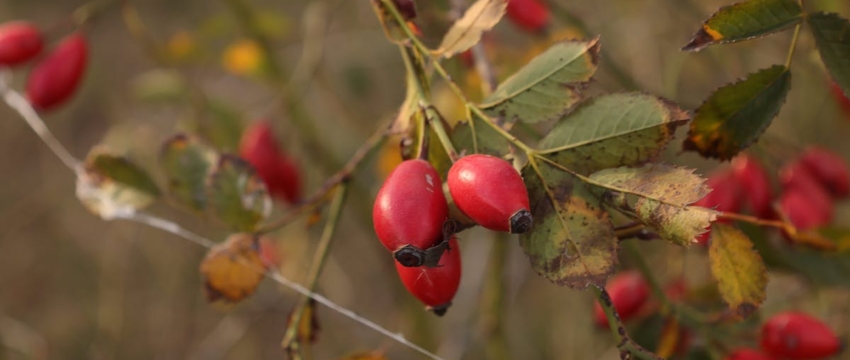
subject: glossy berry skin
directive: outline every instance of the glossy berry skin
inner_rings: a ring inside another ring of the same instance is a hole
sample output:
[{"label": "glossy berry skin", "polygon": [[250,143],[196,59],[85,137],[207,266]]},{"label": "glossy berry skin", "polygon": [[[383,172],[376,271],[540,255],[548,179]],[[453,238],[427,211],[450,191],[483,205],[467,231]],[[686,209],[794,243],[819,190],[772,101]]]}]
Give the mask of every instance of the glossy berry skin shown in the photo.
[{"label": "glossy berry skin", "polygon": [[266,185],[267,189],[273,198],[295,204],[301,199],[301,181],[299,168],[289,156],[283,152],[275,138],[271,126],[267,121],[261,120],[253,123],[243,132],[239,147],[239,155],[253,166]]},{"label": "glossy berry skin", "polygon": [[[621,320],[626,321],[632,318],[636,315],[647,300],[649,296],[649,285],[639,272],[635,271],[626,271],[613,276],[608,282],[606,289]],[[598,302],[594,304],[594,319],[597,325],[604,328],[608,328],[609,324],[601,305]]]},{"label": "glossy berry skin", "polygon": [[833,201],[825,189],[810,173],[807,167],[798,161],[786,165],[780,172],[779,178],[784,191],[779,200],[781,212],[796,226],[802,230],[806,230],[825,225],[832,221],[834,210]]},{"label": "glossy berry skin", "polygon": [[770,356],[764,354],[756,350],[744,348],[740,348],[732,351],[724,360],[777,360]]},{"label": "glossy berry skin", "polygon": [[461,258],[457,240],[453,236],[449,243],[449,249],[442,254],[437,267],[406,267],[397,262],[394,263],[399,276],[406,289],[437,315],[443,315],[449,306],[458,289],[461,275]]},{"label": "glossy berry skin", "polygon": [[832,356],[839,352],[841,347],[840,341],[833,331],[818,319],[801,312],[785,312],[772,316],[761,328],[761,347],[768,353],[776,357],[784,359],[820,359]]},{"label": "glossy berry skin", "polygon": [[733,176],[742,189],[743,193],[753,214],[761,218],[770,218],[774,217],[772,205],[773,193],[767,172],[757,159],[749,155],[743,154],[733,159],[731,165]]},{"label": "glossy berry skin", "polygon": [[509,0],[507,5],[506,12],[507,17],[517,26],[526,31],[533,33],[538,33],[543,32],[550,22],[551,15],[547,5],[538,0]]},{"label": "glossy berry skin", "polygon": [[32,59],[41,53],[44,44],[41,32],[37,27],[29,23],[20,21],[15,21],[0,25],[0,66],[10,67],[22,64]]},{"label": "glossy berry skin", "polygon": [[448,213],[448,206],[442,190],[442,183],[438,173],[431,164],[424,160],[412,159],[404,161],[394,169],[387,178],[378,193],[373,208],[373,223],[376,234],[383,245],[392,252],[408,245],[424,250],[442,241],[442,228]]},{"label": "glossy berry skin", "polygon": [[75,93],[84,74],[88,60],[88,46],[87,41],[81,34],[77,33],[65,37],[47,56],[40,60],[30,72],[26,85],[26,92],[29,102],[38,110],[48,110],[64,103]]},{"label": "glossy berry skin", "polygon": [[850,195],[850,170],[845,160],[833,152],[824,148],[812,146],[806,149],[799,160],[811,173],[812,176],[816,179],[834,196],[840,198],[844,198]]},{"label": "glossy berry skin", "polygon": [[449,191],[458,209],[481,226],[493,230],[515,233],[523,233],[531,229],[532,223],[527,189],[520,175],[509,162],[494,156],[479,154],[465,156],[458,160],[450,169],[447,180]]}]

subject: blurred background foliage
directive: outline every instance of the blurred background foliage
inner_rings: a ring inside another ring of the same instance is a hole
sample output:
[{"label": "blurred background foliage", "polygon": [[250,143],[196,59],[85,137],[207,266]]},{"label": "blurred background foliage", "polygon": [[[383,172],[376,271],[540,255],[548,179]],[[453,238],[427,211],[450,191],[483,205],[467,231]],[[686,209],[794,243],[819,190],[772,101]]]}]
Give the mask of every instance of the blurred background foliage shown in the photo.
[{"label": "blurred background foliage", "polygon": [[[61,141],[80,158],[97,144],[106,144],[153,169],[161,142],[178,130],[199,131],[222,149],[234,149],[241,127],[257,118],[271,119],[286,149],[300,161],[309,194],[398,109],[404,97],[404,68],[396,46],[387,41],[368,1],[322,0],[274,0],[176,1],[130,1],[133,12],[116,4],[105,8],[84,29],[92,44],[91,62],[82,88],[71,104],[45,117]],[[104,222],[86,212],[74,196],[74,178],[11,110],[0,106],[0,168],[4,177],[0,189],[0,359],[268,359],[284,357],[280,344],[288,313],[299,297],[267,280],[249,300],[229,308],[206,304],[197,267],[205,250],[169,234],[126,222]],[[477,229],[461,233],[464,272],[460,290],[450,311],[442,319],[432,315],[402,289],[389,258],[374,236],[369,216],[371,201],[385,175],[398,160],[392,141],[355,179],[355,187],[344,213],[339,234],[318,289],[327,297],[449,359],[513,358],[518,359],[618,359],[611,334],[592,325],[592,293],[557,287],[534,274],[514,238]],[[485,39],[485,47],[502,79],[556,39],[601,35],[603,61],[591,92],[647,91],[678,102],[691,110],[717,87],[785,59],[791,31],[755,41],[711,47],[697,54],[679,51],[706,17],[730,0],[633,0],[581,1],[551,0],[555,24],[549,36],[528,35],[504,20]],[[822,144],[850,157],[850,115],[843,113],[829,91],[829,80],[816,53],[810,33],[803,32],[792,67],[794,84],[784,109],[754,150],[774,172],[804,144]],[[827,321],[840,334],[850,334],[850,281],[836,288],[817,288],[800,276],[773,272],[762,315],[796,307]],[[320,335],[312,353],[316,359],[339,358],[358,351],[383,351],[391,359],[414,359],[419,355],[340,315],[319,306]],[[714,309],[723,308],[712,289],[704,248],[683,249],[664,242],[639,242],[640,251],[663,283],[684,277],[694,297]],[[70,14],[84,2],[68,0],[5,0],[0,3],[0,21],[27,19],[43,26],[52,43],[72,29]],[[307,216],[272,235],[281,254],[283,275],[303,282],[319,230]],[[418,23],[427,44],[436,45],[450,23],[449,4],[444,1],[420,1]],[[212,239],[224,239],[228,233],[214,222],[165,206],[153,210]],[[703,174],[726,165],[682,153],[676,141],[663,160],[695,167]],[[461,105],[439,83],[434,90],[434,100],[450,120],[463,116]],[[631,331],[652,349],[659,341],[660,318],[651,318]],[[474,95],[480,81],[456,59],[448,62],[457,79]],[[848,2],[811,0],[806,7],[850,14]],[[247,5],[259,14],[255,22],[241,23],[237,8]],[[836,225],[850,225],[850,207],[839,203]],[[497,246],[506,248],[502,264],[489,256]],[[129,30],[125,20],[137,19],[147,30]],[[633,263],[626,252],[620,255],[622,268]],[[263,45],[272,48],[275,59],[263,57]],[[18,71],[14,80],[20,86],[27,71]],[[734,340],[745,344],[755,339],[744,336]],[[737,326],[747,330],[757,319]],[[252,39],[259,33],[267,45]]]}]

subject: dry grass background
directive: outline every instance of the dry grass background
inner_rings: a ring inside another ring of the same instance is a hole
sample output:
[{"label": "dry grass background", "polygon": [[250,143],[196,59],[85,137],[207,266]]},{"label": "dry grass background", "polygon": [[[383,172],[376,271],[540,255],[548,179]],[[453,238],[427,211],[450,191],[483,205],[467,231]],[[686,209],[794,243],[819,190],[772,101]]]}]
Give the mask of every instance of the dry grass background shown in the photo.
[{"label": "dry grass background", "polygon": [[[0,105],[0,339],[0,359],[274,359],[284,357],[279,345],[288,313],[298,295],[267,280],[250,299],[230,309],[206,304],[197,268],[205,250],[169,234],[125,222],[103,222],[86,211],[74,197],[74,178],[14,113]],[[591,324],[592,294],[554,286],[533,273],[515,239],[495,238],[489,231],[473,230],[462,234],[464,277],[454,306],[443,319],[427,314],[400,286],[389,259],[372,234],[368,202],[381,184],[373,163],[356,178],[361,190],[352,196],[318,290],[327,297],[449,359],[487,359],[487,322],[500,318],[504,327],[508,359],[616,359],[612,337]],[[717,47],[695,54],[678,51],[706,16],[729,1],[663,0],[611,0],[590,2],[558,0],[603,40],[603,55],[623,68],[644,90],[670,98],[692,109],[714,88],[757,69],[784,60],[790,31],[758,41]],[[385,39],[367,1],[327,1],[325,52],[312,83],[299,90],[326,147],[343,160],[403,101],[403,67],[395,47]],[[81,158],[93,146],[105,141],[151,167],[158,145],[187,114],[181,108],[140,103],[133,97],[130,85],[135,76],[156,66],[127,31],[116,8],[104,13],[88,31],[93,54],[82,90],[70,104],[44,118],[71,152]],[[832,101],[810,37],[804,34],[795,59],[794,89],[769,135],[800,144],[822,143],[850,156],[849,123]],[[284,115],[266,112],[276,95],[260,83],[227,73],[218,63],[222,47],[239,37],[233,26],[208,46],[205,60],[182,68],[204,90],[242,111],[246,122],[259,115],[271,115],[291,151],[306,160],[303,143]],[[355,351],[384,350],[390,359],[416,359],[417,354],[364,327],[325,308],[318,308],[322,330],[313,352],[316,359],[335,359]],[[848,294],[844,290],[816,291],[793,276],[774,274],[766,313],[792,307],[810,310],[847,334]],[[214,18],[228,18],[226,7],[218,1],[133,1],[157,40],[165,41],[178,31],[195,29]],[[695,285],[710,282],[704,249],[686,250],[659,242],[640,244],[661,280],[683,275]],[[250,4],[290,20],[288,32],[274,42],[284,68],[291,70],[301,52],[305,1],[255,0]],[[302,220],[274,235],[284,257],[283,273],[295,280],[303,281],[318,231]],[[62,21],[82,1],[58,0],[3,0],[0,4],[0,20],[29,19],[47,28]],[[502,312],[485,313],[490,252],[497,241],[507,247]],[[153,210],[215,240],[227,235],[210,222],[159,205]],[[497,36],[521,53],[533,40],[506,23],[498,25]],[[677,142],[666,155],[668,160],[709,171],[717,164],[679,153]],[[422,20],[433,44],[446,21],[431,11]],[[595,86],[606,92],[623,89],[603,64]],[[308,190],[315,189],[326,175],[320,167],[305,163]],[[810,1],[812,7],[828,6],[847,14],[846,2]],[[848,211],[841,207],[837,223],[847,225]],[[26,71],[17,72],[16,83],[21,85]]]}]

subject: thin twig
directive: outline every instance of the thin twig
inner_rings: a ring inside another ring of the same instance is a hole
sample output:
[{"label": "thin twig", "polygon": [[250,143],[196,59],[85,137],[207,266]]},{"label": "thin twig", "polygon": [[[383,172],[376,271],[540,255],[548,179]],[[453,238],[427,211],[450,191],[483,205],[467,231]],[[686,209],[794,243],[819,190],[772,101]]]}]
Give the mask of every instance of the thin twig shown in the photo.
[{"label": "thin twig", "polygon": [[592,286],[598,301],[605,313],[611,331],[613,335],[618,341],[617,347],[621,350],[621,358],[626,359],[625,354],[630,354],[635,356],[640,359],[649,360],[663,360],[655,354],[634,342],[628,335],[625,327],[616,311],[609,295],[604,288],[596,286]]},{"label": "thin twig", "polygon": [[[84,173],[79,161],[68,153],[64,147],[50,132],[46,125],[23,96],[10,88],[8,80],[9,76],[8,71],[2,71],[0,75],[0,90],[6,103],[22,117],[41,139],[63,162],[70,170],[79,176]],[[275,270],[256,269],[246,262],[242,264],[261,273],[266,277],[302,295],[312,298],[317,302],[422,354],[432,359],[442,360],[442,358],[407,340],[399,333],[394,333],[317,293],[311,291],[305,287],[288,279]],[[130,208],[121,208],[120,211],[111,212],[107,220],[122,219],[159,229],[175,235],[207,249],[213,248],[216,242],[186,229],[174,222],[145,213],[135,211]]]}]

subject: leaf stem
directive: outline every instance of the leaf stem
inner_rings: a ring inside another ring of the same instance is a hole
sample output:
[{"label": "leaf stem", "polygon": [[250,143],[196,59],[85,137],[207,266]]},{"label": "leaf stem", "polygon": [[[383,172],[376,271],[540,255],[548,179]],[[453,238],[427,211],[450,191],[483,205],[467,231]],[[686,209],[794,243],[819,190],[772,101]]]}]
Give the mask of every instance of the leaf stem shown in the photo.
[{"label": "leaf stem", "polygon": [[[330,206],[328,218],[326,222],[314,255],[306,281],[308,290],[314,291],[328,256],[334,235],[338,226],[346,196],[348,191],[348,184],[344,181],[337,188]],[[292,314],[281,345],[286,349],[294,350],[299,353],[301,346],[298,331],[304,312],[309,301],[310,297],[304,296],[297,304]]]},{"label": "leaf stem", "polygon": [[798,24],[795,28],[791,43],[788,52],[785,63],[785,67],[788,68],[790,67],[792,61],[793,55],[795,51],[801,31],[802,24]]},{"label": "leaf stem", "polygon": [[594,285],[592,287],[595,293],[598,302],[601,306],[606,316],[612,334],[618,341],[617,347],[621,350],[621,358],[626,359],[627,354],[635,355],[638,359],[651,360],[663,360],[655,354],[637,344],[629,337],[626,329],[614,307],[610,296],[604,288]]}]

